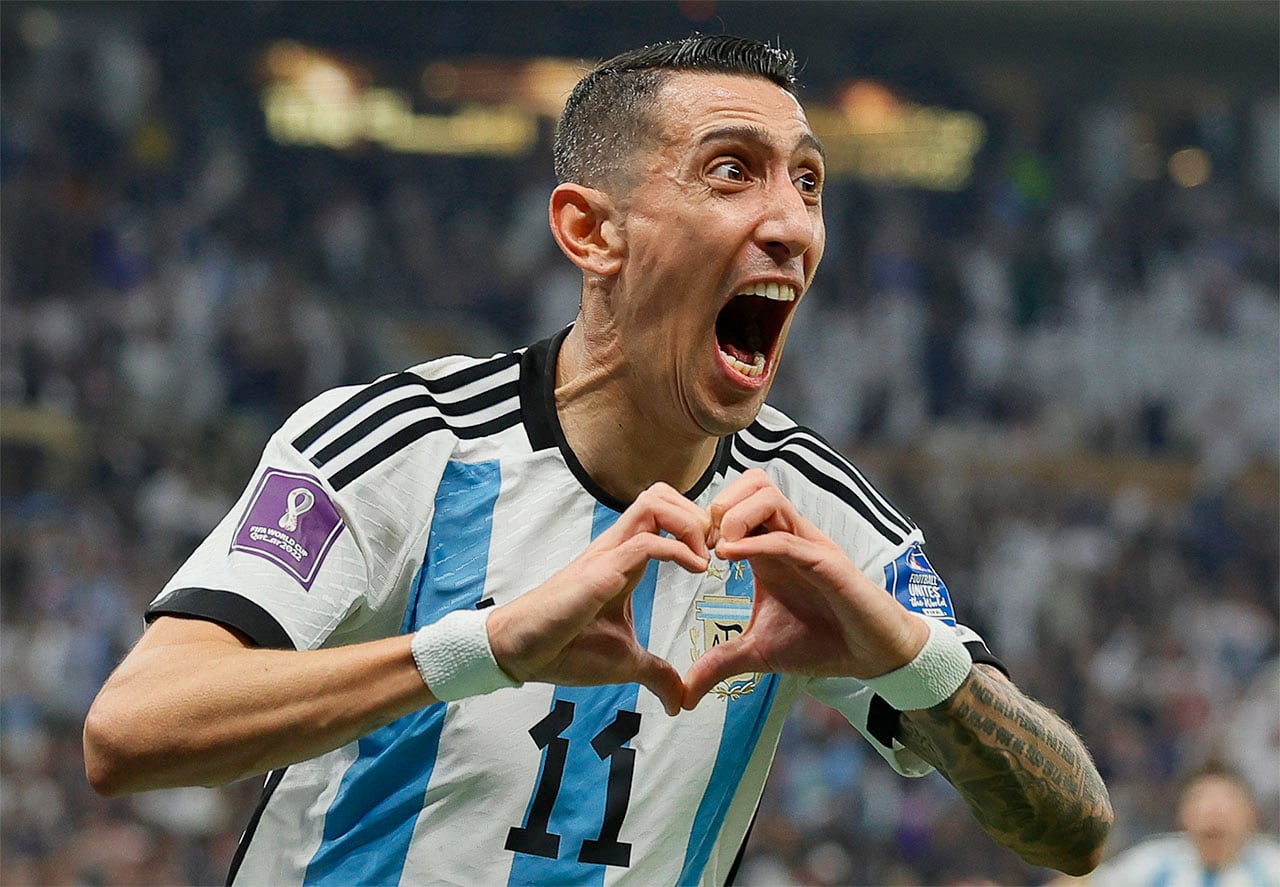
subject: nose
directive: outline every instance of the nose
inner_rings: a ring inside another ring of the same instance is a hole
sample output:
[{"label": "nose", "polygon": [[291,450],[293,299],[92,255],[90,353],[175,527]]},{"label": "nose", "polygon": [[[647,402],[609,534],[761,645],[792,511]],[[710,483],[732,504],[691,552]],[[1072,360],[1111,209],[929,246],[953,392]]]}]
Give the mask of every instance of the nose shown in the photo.
[{"label": "nose", "polygon": [[821,226],[820,212],[806,202],[794,183],[786,176],[778,178],[765,196],[765,204],[757,227],[756,238],[761,248],[779,264],[802,255],[812,247],[817,237],[817,229]]}]

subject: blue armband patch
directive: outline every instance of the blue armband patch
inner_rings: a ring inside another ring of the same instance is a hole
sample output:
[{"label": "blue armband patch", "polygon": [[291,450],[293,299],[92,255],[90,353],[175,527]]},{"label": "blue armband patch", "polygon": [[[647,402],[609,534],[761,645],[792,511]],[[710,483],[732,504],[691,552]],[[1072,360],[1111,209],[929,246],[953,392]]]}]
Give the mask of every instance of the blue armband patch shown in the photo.
[{"label": "blue armband patch", "polygon": [[914,612],[940,619],[952,626],[956,623],[954,612],[946,585],[936,573],[926,557],[919,542],[915,542],[892,563],[885,567],[886,587],[903,605]]}]

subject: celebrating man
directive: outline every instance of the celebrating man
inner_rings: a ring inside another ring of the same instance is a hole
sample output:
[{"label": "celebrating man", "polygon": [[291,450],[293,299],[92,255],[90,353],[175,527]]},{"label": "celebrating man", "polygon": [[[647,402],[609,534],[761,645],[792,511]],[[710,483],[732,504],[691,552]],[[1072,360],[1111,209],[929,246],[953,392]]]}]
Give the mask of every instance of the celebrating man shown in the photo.
[{"label": "celebrating man", "polygon": [[595,68],[572,92],[557,131],[550,225],[563,252],[583,273],[582,307],[574,324],[548,341],[486,359],[445,357],[360,387],[330,391],[301,408],[272,439],[240,502],[149,606],[149,630],[104,687],[85,724],[86,765],[93,785],[108,794],[269,774],[261,804],[242,841],[231,879],[245,884],[537,883],[725,883],[744,840],[789,707],[804,692],[838,708],[900,773],[943,772],[993,837],[1031,862],[1081,874],[1096,865],[1112,817],[1105,790],[1084,747],[1063,722],[1015,689],[977,635],[956,623],[948,590],[923,554],[921,532],[819,436],[765,405],[794,313],[823,256],[823,152],[796,98],[792,54],[739,37],[695,37],[627,52]]}]

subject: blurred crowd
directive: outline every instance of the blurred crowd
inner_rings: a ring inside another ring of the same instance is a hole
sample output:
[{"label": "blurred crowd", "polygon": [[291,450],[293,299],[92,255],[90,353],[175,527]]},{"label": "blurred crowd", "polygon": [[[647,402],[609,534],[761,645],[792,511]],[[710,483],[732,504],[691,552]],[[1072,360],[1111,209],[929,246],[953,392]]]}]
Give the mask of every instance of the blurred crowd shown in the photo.
[{"label": "blurred crowd", "polygon": [[[1015,126],[995,127],[968,189],[945,195],[843,180],[827,189],[828,258],[795,324],[774,402],[842,447],[923,529],[962,619],[978,629],[1027,691],[1053,706],[1083,734],[1110,786],[1117,814],[1114,849],[1169,828],[1176,776],[1210,755],[1231,760],[1250,777],[1268,830],[1280,828],[1280,564],[1276,469],[1280,461],[1280,309],[1275,156],[1280,139],[1276,95],[1204,106],[1170,124],[1164,137],[1198,146],[1214,172],[1192,187],[1163,174],[1134,176],[1131,100],[1121,95],[1066,108],[1033,140]],[[87,24],[70,14],[6,25],[0,162],[0,495],[0,883],[121,885],[221,883],[259,783],[101,800],[85,783],[79,743],[83,714],[103,679],[140,632],[144,605],[233,502],[273,427],[309,396],[454,351],[482,354],[526,343],[573,319],[579,279],[544,230],[551,162],[543,151],[517,162],[281,148],[265,139],[252,91],[182,68],[136,29]],[[787,728],[743,869],[746,884],[1042,883],[1049,874],[1025,866],[984,837],[941,777],[897,778],[833,712],[803,704]]]}]

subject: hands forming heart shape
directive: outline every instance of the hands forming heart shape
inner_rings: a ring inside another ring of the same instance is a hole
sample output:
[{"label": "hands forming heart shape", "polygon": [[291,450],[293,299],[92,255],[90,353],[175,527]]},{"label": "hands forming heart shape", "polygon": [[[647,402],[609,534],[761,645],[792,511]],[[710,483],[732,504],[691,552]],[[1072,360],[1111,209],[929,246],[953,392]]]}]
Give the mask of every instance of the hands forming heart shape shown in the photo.
[{"label": "hands forming heart shape", "polygon": [[[514,679],[583,686],[639,682],[660,698],[668,714],[691,708],[720,680],[745,672],[771,672],[821,676],[874,677],[904,665],[914,657],[928,637],[928,626],[867,578],[831,539],[804,517],[762,471],[753,468],[724,489],[705,511],[664,483],[649,488],[579,556],[536,589],[492,611],[487,627],[498,664]],[[745,632],[706,651],[682,677],[670,663],[637,643],[631,609],[631,594],[652,560],[672,562],[696,574],[706,571],[712,553],[724,559],[750,562],[755,583],[753,615]]]}]

